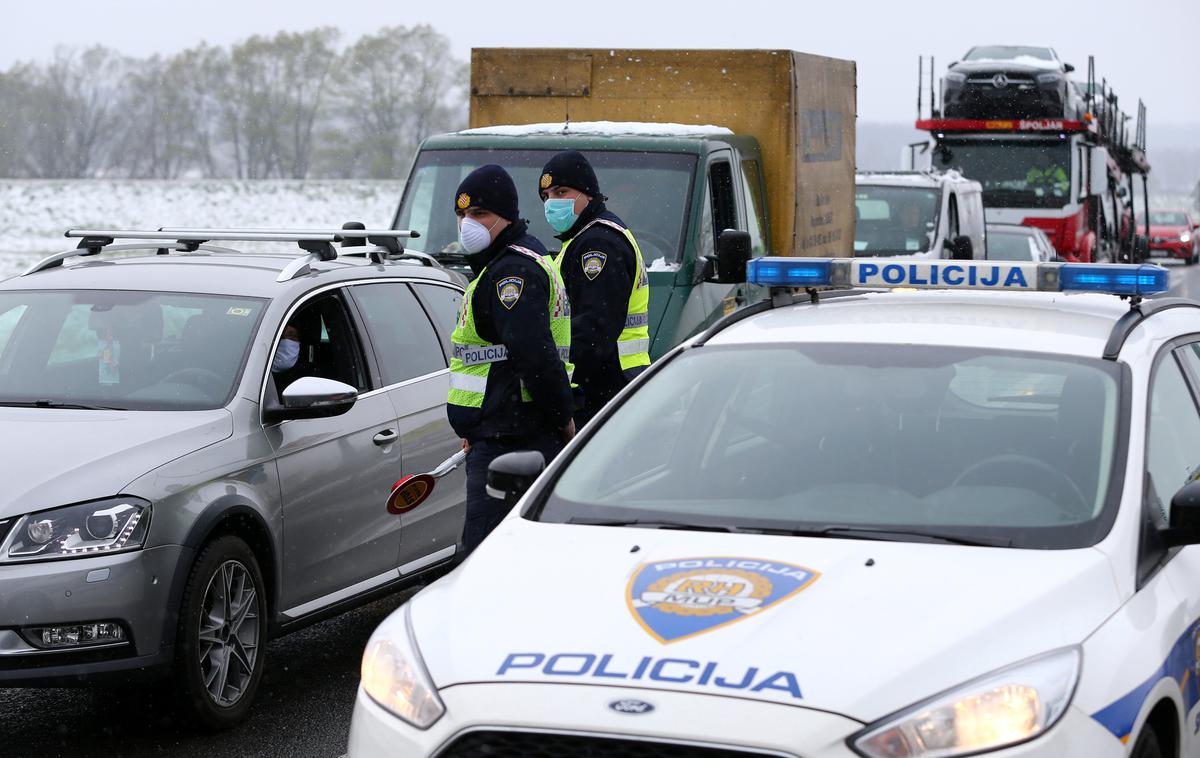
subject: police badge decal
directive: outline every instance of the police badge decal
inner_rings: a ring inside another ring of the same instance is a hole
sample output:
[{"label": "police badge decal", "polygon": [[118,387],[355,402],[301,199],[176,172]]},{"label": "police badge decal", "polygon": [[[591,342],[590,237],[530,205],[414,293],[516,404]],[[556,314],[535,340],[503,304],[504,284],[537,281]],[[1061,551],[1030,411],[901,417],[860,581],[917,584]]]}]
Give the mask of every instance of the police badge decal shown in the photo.
[{"label": "police badge decal", "polygon": [[581,257],[581,263],[583,271],[588,280],[594,280],[602,271],[607,259],[607,255],[599,251],[587,251]]},{"label": "police badge decal", "polygon": [[757,614],[803,591],[819,578],[820,573],[806,567],[780,562],[746,558],[709,557],[670,560],[644,563],[634,573],[627,586],[626,602],[636,621],[659,642],[666,644],[702,634]]},{"label": "police badge decal", "polygon": [[522,293],[524,281],[521,277],[510,276],[504,278],[497,282],[496,286],[498,299],[505,308],[511,310],[515,305],[519,299]]}]

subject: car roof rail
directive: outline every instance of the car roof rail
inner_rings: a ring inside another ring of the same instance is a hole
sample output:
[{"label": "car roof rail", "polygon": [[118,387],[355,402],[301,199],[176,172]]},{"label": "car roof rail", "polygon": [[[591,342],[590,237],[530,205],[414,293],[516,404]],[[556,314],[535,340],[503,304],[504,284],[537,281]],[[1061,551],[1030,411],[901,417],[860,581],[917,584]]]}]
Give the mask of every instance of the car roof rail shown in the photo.
[{"label": "car roof rail", "polygon": [[1103,359],[1116,361],[1122,347],[1135,328],[1151,316],[1166,310],[1185,307],[1200,307],[1200,302],[1186,298],[1176,297],[1146,298],[1132,305],[1114,324],[1104,348]]},{"label": "car roof rail", "polygon": [[246,233],[261,234],[277,234],[334,235],[344,248],[365,246],[368,241],[374,248],[341,253],[342,255],[366,257],[377,263],[387,260],[415,260],[429,266],[439,265],[435,258],[426,254],[406,251],[400,239],[418,239],[422,235],[416,230],[384,229],[368,229],[360,222],[347,222],[340,228],[305,229],[293,228],[219,228],[209,229],[189,227],[161,227],[160,231],[173,233],[214,232],[240,234]]},{"label": "car roof rail", "polygon": [[[297,268],[308,271],[308,262],[335,260],[339,255],[332,243],[354,246],[363,244],[364,237],[380,247],[361,252],[377,262],[401,257],[420,260],[424,265],[433,265],[437,262],[423,254],[404,253],[398,239],[420,237],[419,233],[411,230],[322,229],[180,228],[163,228],[151,230],[69,229],[64,236],[81,240],[75,249],[45,257],[24,272],[23,276],[59,266],[68,258],[92,256],[108,251],[157,248],[159,254],[168,254],[171,250],[193,252],[206,243],[216,241],[265,242],[294,242],[309,255],[298,260],[304,265]],[[115,245],[118,240],[168,241],[172,244],[146,245]],[[357,232],[351,236],[348,231]]]}]

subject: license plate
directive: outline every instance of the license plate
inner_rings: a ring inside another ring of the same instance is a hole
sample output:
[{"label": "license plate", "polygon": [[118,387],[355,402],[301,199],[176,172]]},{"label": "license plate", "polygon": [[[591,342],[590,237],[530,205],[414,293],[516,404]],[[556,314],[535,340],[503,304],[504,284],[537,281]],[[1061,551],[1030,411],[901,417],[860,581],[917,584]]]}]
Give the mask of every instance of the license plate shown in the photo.
[{"label": "license plate", "polygon": [[1151,257],[1167,257],[1168,251],[1164,249],[1151,249],[1150,252]]}]

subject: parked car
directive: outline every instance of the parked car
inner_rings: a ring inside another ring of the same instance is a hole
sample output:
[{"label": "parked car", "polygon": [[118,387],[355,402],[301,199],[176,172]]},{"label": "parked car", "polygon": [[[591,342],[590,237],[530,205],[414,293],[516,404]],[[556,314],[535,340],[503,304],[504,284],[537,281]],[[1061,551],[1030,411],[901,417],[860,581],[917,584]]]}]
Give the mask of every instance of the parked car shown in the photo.
[{"label": "parked car", "polygon": [[981,183],[964,178],[958,171],[934,171],[857,172],[855,178],[855,232],[854,253],[856,257],[899,256],[936,259],[945,258],[963,259],[982,258],[986,243]]},{"label": "parked car", "polygon": [[1083,113],[1083,105],[1078,88],[1071,85],[1067,75],[1075,70],[1071,64],[1062,62],[1053,48],[1009,45],[986,45],[970,48],[960,61],[952,63],[944,75],[942,89],[943,114],[947,118],[982,119],[991,118],[1038,118],[1077,119]]},{"label": "parked car", "polygon": [[1042,262],[1054,261],[1058,258],[1057,253],[1046,234],[1038,228],[1028,226],[1011,224],[987,224],[987,260],[998,260]]},{"label": "parked car", "polygon": [[403,475],[429,472],[461,447],[445,416],[451,334],[464,280],[427,259],[375,251],[361,257],[337,256],[328,240],[297,237],[313,255],[246,253],[199,243],[224,233],[160,235],[144,256],[115,258],[109,251],[145,251],[146,245],[110,244],[127,233],[85,234],[84,248],[53,256],[23,275],[0,282],[0,426],[5,444],[0,471],[0,687],[74,684],[108,677],[150,679],[173,675],[182,705],[204,727],[227,727],[246,715],[262,677],[268,640],[435,574],[454,559],[464,517],[464,481],[460,470],[441,479],[420,506],[399,516],[387,509],[393,486]]},{"label": "parked car", "polygon": [[1162,258],[1183,260],[1188,266],[1200,261],[1200,218],[1185,209],[1151,209],[1149,218],[1150,224],[1149,255],[1153,258]]}]

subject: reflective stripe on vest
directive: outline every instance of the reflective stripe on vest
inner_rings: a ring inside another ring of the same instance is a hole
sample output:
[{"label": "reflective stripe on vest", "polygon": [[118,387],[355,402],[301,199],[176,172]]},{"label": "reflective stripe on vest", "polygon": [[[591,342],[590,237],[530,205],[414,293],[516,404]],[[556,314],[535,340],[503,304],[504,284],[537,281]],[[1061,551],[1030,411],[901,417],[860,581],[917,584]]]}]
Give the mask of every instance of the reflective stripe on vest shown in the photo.
[{"label": "reflective stripe on vest", "polygon": [[617,350],[622,371],[650,365],[650,358],[648,352],[649,346],[648,313],[649,297],[648,278],[640,249],[632,233],[625,227],[606,219],[595,219],[583,227],[573,239],[565,241],[555,260],[555,267],[561,272],[567,249],[573,240],[594,224],[604,224],[622,233],[634,250],[637,269],[627,307],[627,314],[624,327],[618,338]]},{"label": "reflective stripe on vest", "polygon": [[[508,356],[506,345],[489,343],[478,334],[473,313],[473,298],[478,282],[484,278],[486,267],[468,285],[461,304],[455,328],[451,336],[453,351],[450,366],[448,404],[482,409],[486,393],[489,372],[491,364],[507,360]],[[509,249],[533,259],[547,274],[550,286],[549,301],[550,327],[557,351],[569,378],[573,375],[573,365],[569,362],[570,350],[570,311],[564,284],[557,269],[541,255],[531,250],[513,245]],[[522,381],[521,386],[521,400],[527,402],[532,401],[532,397]]]}]

